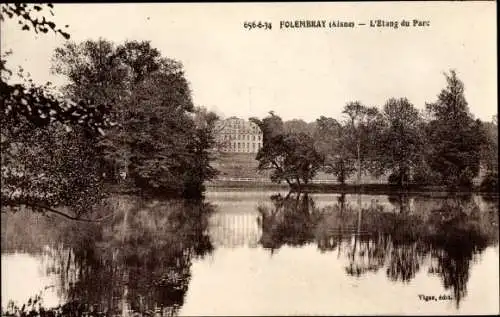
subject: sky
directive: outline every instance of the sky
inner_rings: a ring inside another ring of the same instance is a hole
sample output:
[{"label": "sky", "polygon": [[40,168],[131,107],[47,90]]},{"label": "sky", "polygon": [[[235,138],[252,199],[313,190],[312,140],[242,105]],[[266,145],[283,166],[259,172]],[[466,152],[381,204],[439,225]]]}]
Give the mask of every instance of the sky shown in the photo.
[{"label": "sky", "polygon": [[[435,101],[441,89],[447,85],[443,73],[454,68],[465,86],[465,96],[475,117],[488,121],[497,113],[496,2],[457,2],[287,3],[217,3],[81,4],[55,4],[53,20],[60,26],[69,25],[70,40],[77,42],[101,37],[119,44],[127,40],[147,40],[165,56],[182,62],[193,94],[194,103],[217,112],[224,117],[237,116],[245,119],[253,116],[264,117],[271,110],[286,120],[296,118],[311,122],[322,115],[339,119],[346,102],[357,100],[368,106],[380,107],[391,97],[406,97],[419,109],[425,109],[425,103]],[[11,68],[21,64],[36,82],[62,84],[64,79],[50,73],[51,59],[54,49],[64,43],[64,38],[54,34],[39,34],[23,31],[14,20],[6,20],[1,29],[1,52],[11,49],[13,53],[7,61]],[[355,28],[280,28],[280,21],[292,21],[296,20],[355,21]],[[430,26],[420,27],[377,28],[369,26],[371,20],[391,21],[412,20],[429,21]],[[243,28],[245,21],[272,22],[272,30]],[[363,27],[356,23],[367,23]]]}]

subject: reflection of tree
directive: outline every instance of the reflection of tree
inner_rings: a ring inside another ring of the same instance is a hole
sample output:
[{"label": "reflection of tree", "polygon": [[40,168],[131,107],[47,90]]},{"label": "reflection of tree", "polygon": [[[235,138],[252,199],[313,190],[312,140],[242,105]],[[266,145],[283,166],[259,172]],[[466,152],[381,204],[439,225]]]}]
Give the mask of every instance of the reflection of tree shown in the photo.
[{"label": "reflection of tree", "polygon": [[313,201],[308,194],[294,193],[296,194],[289,193],[285,198],[279,194],[271,196],[271,200],[274,206],[270,208],[263,206],[259,206],[258,210],[262,216],[262,222],[263,234],[261,238],[261,243],[263,247],[273,250],[285,245],[298,246],[313,241],[313,230],[319,218],[318,210],[315,206]]},{"label": "reflection of tree", "polygon": [[392,280],[397,281],[408,282],[413,279],[415,275],[418,271],[420,267],[420,263],[422,262],[422,254],[418,254],[416,243],[411,244],[403,244],[391,250],[389,263],[386,271],[388,277]]},{"label": "reflection of tree", "polygon": [[400,193],[398,194],[393,194],[388,196],[388,198],[389,202],[393,204],[399,211],[401,213],[407,213],[411,212],[411,205],[410,200],[411,202],[409,195],[406,193]]},{"label": "reflection of tree", "polygon": [[408,212],[408,201],[413,198],[403,195],[390,199],[400,212],[391,212],[381,205],[373,205],[368,208],[363,208],[358,204],[349,204],[341,194],[337,202],[320,210],[316,208],[312,198],[306,194],[297,197],[276,195],[271,197],[274,208],[258,207],[263,216],[263,237],[261,242],[264,247],[275,249],[285,244],[292,245],[301,245],[315,241],[321,251],[336,251],[347,258],[346,274],[358,276],[384,268],[388,279],[406,283],[411,281],[422,266],[424,260],[430,257],[431,267],[429,271],[440,276],[445,289],[452,289],[457,305],[466,294],[466,286],[469,276],[469,267],[476,254],[482,251],[490,244],[498,242],[498,226],[495,219],[498,207],[492,211],[481,210],[471,197],[451,197],[440,199],[436,209],[435,200],[423,205],[428,206],[429,210],[419,210],[419,212]]},{"label": "reflection of tree", "polygon": [[54,261],[51,267],[59,273],[60,282],[59,290],[66,303],[62,308],[69,313],[80,313],[92,311],[127,314],[129,312],[152,313],[159,310],[164,315],[174,315],[183,304],[190,279],[190,268],[193,257],[202,256],[213,249],[205,233],[208,224],[207,215],[213,207],[203,202],[169,201],[146,205],[145,201],[135,204],[123,204],[116,206],[116,216],[106,224],[87,224],[100,230],[92,230],[97,235],[86,237],[85,243],[71,243],[62,248],[52,250]]},{"label": "reflection of tree", "polygon": [[[467,295],[467,282],[469,278],[469,267],[476,254],[482,252],[492,241],[492,237],[485,234],[485,230],[480,225],[481,214],[476,204],[470,199],[456,199],[451,201],[445,201],[440,209],[433,210],[435,216],[431,220],[434,230],[434,234],[430,235],[428,239],[433,247],[431,253],[436,263],[430,270],[431,273],[440,275],[445,289],[451,289],[458,306],[461,299]],[[450,217],[451,213],[455,217]]]}]

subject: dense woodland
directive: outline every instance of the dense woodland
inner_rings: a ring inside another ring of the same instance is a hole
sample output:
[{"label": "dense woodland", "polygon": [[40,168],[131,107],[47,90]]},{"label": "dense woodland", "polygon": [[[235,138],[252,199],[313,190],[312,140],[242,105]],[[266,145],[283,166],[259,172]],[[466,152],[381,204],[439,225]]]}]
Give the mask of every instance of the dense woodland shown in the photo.
[{"label": "dense woodland", "polygon": [[[115,190],[135,192],[145,196],[182,197],[202,197],[204,182],[216,176],[217,172],[211,165],[215,146],[214,127],[218,118],[215,114],[193,104],[189,84],[180,62],[164,56],[147,41],[129,41],[115,44],[105,39],[89,40],[78,43],[69,40],[71,36],[45,17],[53,10],[53,5],[5,4],[2,8],[1,19],[16,19],[23,31],[41,33],[55,32],[69,41],[54,51],[51,71],[66,78],[68,84],[57,89],[50,84],[36,85],[21,67],[15,72],[8,63],[9,51],[3,54],[0,66],[2,75],[0,85],[1,99],[2,205],[15,207],[23,205],[42,211],[68,206],[75,214],[65,216],[77,218]],[[296,120],[285,122],[274,112],[264,119],[251,118],[263,131],[263,147],[258,154],[259,168],[272,170],[272,181],[300,185],[308,183],[320,169],[337,176],[342,184],[348,176],[369,171],[376,174],[391,172],[390,182],[404,186],[411,183],[470,188],[482,165],[487,172],[483,188],[497,188],[498,163],[498,145],[497,122],[482,122],[471,115],[464,94],[464,86],[453,70],[446,75],[447,85],[439,94],[436,100],[426,105],[426,112],[420,112],[405,98],[390,98],[382,108],[364,106],[358,101],[345,104],[342,118],[321,117],[312,123]]]}]

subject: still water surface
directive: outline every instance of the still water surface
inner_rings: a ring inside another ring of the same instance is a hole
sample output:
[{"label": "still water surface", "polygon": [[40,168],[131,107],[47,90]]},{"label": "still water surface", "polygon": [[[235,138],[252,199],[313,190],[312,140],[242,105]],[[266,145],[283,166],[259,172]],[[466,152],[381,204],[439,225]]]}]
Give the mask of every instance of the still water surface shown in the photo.
[{"label": "still water surface", "polygon": [[111,315],[130,315],[135,312],[152,315],[257,315],[300,314],[499,314],[499,298],[498,199],[474,195],[460,196],[427,195],[407,196],[318,194],[301,195],[270,191],[208,191],[205,203],[180,201],[143,201],[133,197],[114,197],[106,207],[116,215],[103,223],[82,223],[21,212],[2,215],[2,312],[12,310],[12,302],[19,306],[35,295],[41,295],[43,307],[59,307],[62,313],[102,312]]}]

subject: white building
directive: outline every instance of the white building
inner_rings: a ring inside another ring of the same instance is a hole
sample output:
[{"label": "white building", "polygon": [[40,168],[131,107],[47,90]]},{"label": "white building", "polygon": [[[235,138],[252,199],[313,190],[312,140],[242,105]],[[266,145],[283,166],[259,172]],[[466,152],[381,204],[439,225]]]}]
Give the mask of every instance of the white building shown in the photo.
[{"label": "white building", "polygon": [[262,146],[263,134],[259,127],[255,124],[249,121],[235,117],[232,117],[218,122],[216,128],[217,134],[216,138],[220,146],[219,147],[222,152],[247,153],[257,153]]}]

